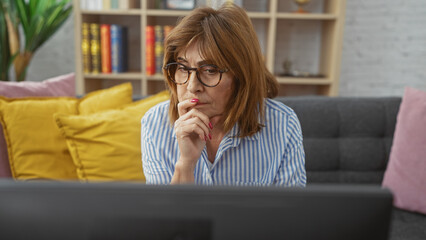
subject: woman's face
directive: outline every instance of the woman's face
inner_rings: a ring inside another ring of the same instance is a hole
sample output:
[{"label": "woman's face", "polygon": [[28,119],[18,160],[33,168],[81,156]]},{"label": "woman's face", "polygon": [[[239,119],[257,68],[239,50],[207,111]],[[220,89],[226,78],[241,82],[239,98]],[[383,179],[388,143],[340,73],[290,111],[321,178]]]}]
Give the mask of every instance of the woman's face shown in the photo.
[{"label": "woman's face", "polygon": [[[228,72],[222,74],[222,78],[219,84],[214,87],[205,87],[197,78],[195,71],[193,71],[190,75],[188,82],[183,85],[177,85],[177,93],[179,102],[186,100],[195,98],[199,100],[195,108],[205,114],[210,118],[217,117],[221,117],[233,91],[233,76]],[[197,43],[190,46],[186,51],[186,53],[182,53],[178,55],[178,62],[183,64],[188,67],[192,68],[196,68],[202,65],[206,64],[205,60],[200,56]],[[216,64],[214,63],[208,62],[208,64]]]}]

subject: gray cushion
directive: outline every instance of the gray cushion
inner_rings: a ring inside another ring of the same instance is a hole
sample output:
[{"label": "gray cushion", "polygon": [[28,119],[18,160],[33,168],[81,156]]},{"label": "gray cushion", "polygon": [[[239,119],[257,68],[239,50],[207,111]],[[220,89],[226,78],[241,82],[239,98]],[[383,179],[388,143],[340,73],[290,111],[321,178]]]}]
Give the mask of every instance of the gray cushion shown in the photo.
[{"label": "gray cushion", "polygon": [[304,138],[304,145],[306,157],[306,166],[308,183],[376,183],[381,183],[388,160],[396,122],[396,118],[401,100],[399,97],[363,98],[327,97],[280,97],[275,99],[281,101],[295,111],[300,121]]}]

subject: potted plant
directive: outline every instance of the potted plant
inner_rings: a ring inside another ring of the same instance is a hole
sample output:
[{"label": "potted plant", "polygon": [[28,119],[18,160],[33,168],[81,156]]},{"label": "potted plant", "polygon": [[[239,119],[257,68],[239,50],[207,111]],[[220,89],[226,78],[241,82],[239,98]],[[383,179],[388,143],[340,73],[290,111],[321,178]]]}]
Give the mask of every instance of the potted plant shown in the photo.
[{"label": "potted plant", "polygon": [[[55,0],[0,0],[0,48],[0,52],[1,56],[0,61],[0,76],[1,80],[9,80],[8,70],[12,63],[14,67],[15,75],[17,81],[21,81],[25,80],[27,68],[36,50],[41,46],[59,29],[69,16],[72,10],[72,6],[69,0],[63,0],[59,1]],[[22,35],[19,34],[21,27]],[[23,43],[21,48],[21,40]]]},{"label": "potted plant", "polygon": [[10,80],[8,74],[9,68],[13,59],[10,54],[9,46],[8,37],[7,27],[4,15],[3,6],[3,0],[1,0],[0,5],[0,80],[6,81]]}]

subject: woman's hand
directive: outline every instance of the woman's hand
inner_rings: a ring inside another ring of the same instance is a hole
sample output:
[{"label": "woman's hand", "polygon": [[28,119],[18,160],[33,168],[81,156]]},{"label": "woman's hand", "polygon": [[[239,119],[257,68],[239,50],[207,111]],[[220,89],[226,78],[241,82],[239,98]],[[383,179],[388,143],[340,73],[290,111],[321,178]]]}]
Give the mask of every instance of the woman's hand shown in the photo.
[{"label": "woman's hand", "polygon": [[194,108],[198,102],[198,99],[192,99],[190,100],[184,100],[178,104],[178,109],[179,117],[176,121],[174,126],[181,155],[177,164],[181,167],[192,169],[192,173],[204,147],[207,140],[211,138],[210,130],[212,126],[209,120],[209,117],[200,111]]},{"label": "woman's hand", "polygon": [[175,122],[175,131],[181,155],[175,166],[175,171],[170,184],[183,183],[194,183],[194,172],[196,164],[206,143],[207,139],[211,139],[210,130],[212,126],[207,115],[194,108],[198,102],[198,99],[193,99],[189,100],[184,100],[178,104],[178,109],[179,117]]}]

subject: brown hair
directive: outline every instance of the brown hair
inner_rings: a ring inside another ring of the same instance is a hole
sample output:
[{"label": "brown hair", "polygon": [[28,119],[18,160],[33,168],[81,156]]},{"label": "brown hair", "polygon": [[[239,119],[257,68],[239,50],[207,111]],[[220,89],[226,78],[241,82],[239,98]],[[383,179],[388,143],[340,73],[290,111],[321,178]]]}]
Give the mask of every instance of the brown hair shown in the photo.
[{"label": "brown hair", "polygon": [[[228,133],[237,122],[239,126],[239,137],[250,136],[261,130],[262,124],[259,120],[264,121],[264,97],[274,98],[277,94],[278,84],[276,79],[269,71],[265,65],[257,37],[251,21],[244,10],[234,4],[223,4],[220,9],[216,10],[208,7],[198,8],[192,11],[188,16],[184,17],[170,33],[165,40],[165,47],[164,64],[176,61],[179,53],[186,50],[193,43],[198,42],[200,54],[204,59],[217,65],[222,69],[227,68],[234,77],[234,92],[224,111],[224,131]],[[176,84],[164,72],[171,95],[169,114],[170,120],[173,124],[179,117],[177,108],[178,100]]]}]

